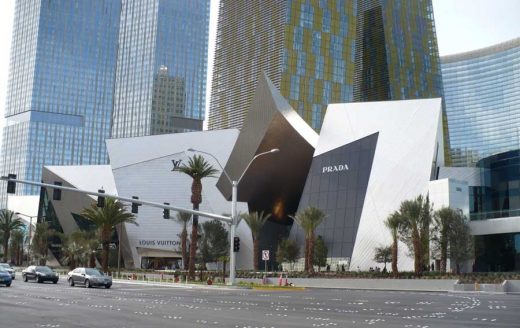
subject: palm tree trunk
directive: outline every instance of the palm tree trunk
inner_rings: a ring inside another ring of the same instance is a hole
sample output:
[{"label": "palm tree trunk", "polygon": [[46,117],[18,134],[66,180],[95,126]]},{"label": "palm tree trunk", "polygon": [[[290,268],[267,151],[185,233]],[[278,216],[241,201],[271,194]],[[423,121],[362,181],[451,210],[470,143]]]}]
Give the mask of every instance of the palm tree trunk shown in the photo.
[{"label": "palm tree trunk", "polygon": [[414,270],[416,275],[419,276],[421,275],[423,270],[422,251],[422,242],[418,236],[414,235],[413,237],[412,235],[413,240],[414,256]]},{"label": "palm tree trunk", "polygon": [[93,252],[91,252],[89,258],[89,267],[94,268],[95,266],[95,253]]},{"label": "palm tree trunk", "polygon": [[308,250],[309,261],[308,265],[309,269],[308,273],[314,273],[313,259],[314,249],[314,241],[315,237],[314,236],[314,232],[311,232],[311,234],[309,240],[309,252]]},{"label": "palm tree trunk", "polygon": [[20,252],[18,261],[18,265],[24,264],[23,263],[23,258],[24,254],[23,250],[23,246],[21,244],[20,248]]},{"label": "palm tree trunk", "polygon": [[[189,271],[188,273],[189,279],[194,280],[195,276],[195,261],[197,245],[198,229],[198,215],[193,215],[192,226],[191,239],[190,243],[189,266]],[[198,204],[196,205],[194,204],[193,208],[194,210],[198,210]]]},{"label": "palm tree trunk", "polygon": [[254,270],[257,271],[259,270],[258,257],[259,259],[259,240],[255,238],[253,241],[253,260]]},{"label": "palm tree trunk", "polygon": [[308,272],[309,268],[308,264],[309,264],[308,258],[309,254],[309,239],[310,238],[306,237],[305,242],[304,259],[304,271],[307,272]]},{"label": "palm tree trunk", "polygon": [[183,266],[184,270],[187,270],[188,268],[188,257],[186,244],[187,240],[187,234],[186,223],[181,234],[181,247]]},{"label": "palm tree trunk", "polygon": [[440,269],[440,271],[445,273],[447,270],[447,240],[446,238],[447,232],[443,232],[443,233],[440,237],[441,239],[440,244],[441,250]]},{"label": "palm tree trunk", "polygon": [[102,268],[103,272],[107,272],[108,270],[108,261],[109,251],[110,235],[111,229],[103,228],[102,233]]},{"label": "palm tree trunk", "polygon": [[397,236],[395,233],[393,237],[392,254],[392,270],[394,277],[398,277],[398,265],[397,267],[398,259],[398,243]]},{"label": "palm tree trunk", "polygon": [[226,271],[226,265],[227,261],[225,259],[223,262],[223,282],[225,285]]},{"label": "palm tree trunk", "polygon": [[4,242],[3,246],[4,250],[4,256],[6,263],[9,260],[8,255],[8,243],[10,236],[10,235],[9,231],[5,231],[4,234]]}]

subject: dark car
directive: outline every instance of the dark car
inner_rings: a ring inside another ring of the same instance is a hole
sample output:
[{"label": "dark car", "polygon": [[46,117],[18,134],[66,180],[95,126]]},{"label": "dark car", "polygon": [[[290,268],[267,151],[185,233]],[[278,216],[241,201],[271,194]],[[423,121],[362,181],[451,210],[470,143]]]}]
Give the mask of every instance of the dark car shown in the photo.
[{"label": "dark car", "polygon": [[10,287],[12,280],[11,274],[5,269],[1,267],[0,268],[0,284],[2,284],[6,286],[6,287]]},{"label": "dark car", "polygon": [[42,283],[46,281],[52,281],[55,285],[59,279],[59,275],[47,266],[30,266],[22,271],[22,277],[24,282],[31,280],[37,281],[38,283]]},{"label": "dark car", "polygon": [[8,271],[11,275],[12,280],[15,280],[15,272],[13,268],[7,263],[0,263],[0,267],[4,268],[4,270],[5,268],[7,272]]},{"label": "dark car", "polygon": [[106,275],[97,269],[93,268],[88,268],[80,267],[73,270],[68,273],[68,282],[70,286],[74,286],[77,284],[83,285],[88,288],[95,286],[103,286],[107,289],[111,287],[112,283],[112,277]]}]

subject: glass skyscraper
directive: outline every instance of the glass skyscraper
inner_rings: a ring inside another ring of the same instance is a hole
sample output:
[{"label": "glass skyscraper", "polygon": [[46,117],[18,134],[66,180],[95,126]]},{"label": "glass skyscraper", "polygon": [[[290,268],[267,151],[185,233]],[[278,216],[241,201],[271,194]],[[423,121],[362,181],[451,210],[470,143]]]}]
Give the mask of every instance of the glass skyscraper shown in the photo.
[{"label": "glass skyscraper", "polygon": [[[42,165],[98,164],[108,162],[105,141],[110,135],[110,131],[117,52],[117,44],[121,6],[120,1],[106,0],[47,0],[43,1],[16,1],[10,61],[10,71],[5,110],[6,125],[3,131],[0,168],[2,176],[14,172],[20,179],[40,181]],[[17,194],[39,194],[39,188],[26,185],[18,185]],[[5,190],[0,190],[1,202],[5,202]]]},{"label": "glass skyscraper", "polygon": [[221,0],[208,127],[214,129],[234,127],[240,128],[249,108],[260,71],[265,71],[269,77],[292,106],[314,129],[319,130],[328,104],[338,102],[393,100],[438,97],[442,96],[442,82],[431,0],[403,0],[399,1],[377,0],[332,1],[322,0],[254,0],[249,1]]},{"label": "glass skyscraper", "polygon": [[464,53],[441,57],[445,99],[450,135],[452,166],[474,166],[480,159],[495,154],[520,148],[520,37],[516,39],[489,47]]},{"label": "glass skyscraper", "polygon": [[139,136],[155,134],[201,130],[204,117],[206,87],[210,0],[123,0],[122,8],[114,102],[113,125],[112,134],[114,138]]},{"label": "glass skyscraper", "polygon": [[[0,175],[16,174],[19,179],[40,181],[43,165],[72,165],[105,164],[109,161],[104,139],[155,134],[201,130],[204,116],[210,0],[18,0],[16,4],[11,53],[9,82],[5,113],[6,121],[1,152]],[[16,194],[39,195],[39,188],[19,184]],[[0,190],[0,202],[5,203],[5,190]]]}]

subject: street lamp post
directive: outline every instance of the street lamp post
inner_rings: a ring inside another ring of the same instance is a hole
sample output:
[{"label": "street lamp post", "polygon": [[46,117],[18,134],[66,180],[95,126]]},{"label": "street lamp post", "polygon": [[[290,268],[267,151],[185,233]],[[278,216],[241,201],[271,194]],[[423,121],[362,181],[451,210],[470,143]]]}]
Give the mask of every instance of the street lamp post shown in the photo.
[{"label": "street lamp post", "polygon": [[197,152],[205,154],[213,158],[217,163],[220,167],[232,186],[232,198],[231,211],[230,236],[230,264],[229,285],[235,285],[236,267],[236,261],[234,249],[233,245],[236,232],[236,226],[238,222],[237,209],[237,200],[238,186],[241,180],[255,159],[263,155],[279,152],[279,148],[275,148],[265,152],[260,153],[254,156],[250,161],[240,176],[237,180],[232,180],[221,164],[215,156],[210,153],[203,151],[191,148],[187,151],[193,152]]}]

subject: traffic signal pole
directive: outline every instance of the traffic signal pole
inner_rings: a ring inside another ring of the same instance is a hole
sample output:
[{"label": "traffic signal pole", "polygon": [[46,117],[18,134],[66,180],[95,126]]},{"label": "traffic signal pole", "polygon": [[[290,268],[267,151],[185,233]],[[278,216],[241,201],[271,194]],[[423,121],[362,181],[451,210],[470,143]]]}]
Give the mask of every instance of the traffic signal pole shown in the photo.
[{"label": "traffic signal pole", "polygon": [[14,179],[10,176],[1,176],[0,179],[1,180],[13,183],[18,183],[50,188],[63,190],[85,194],[104,197],[132,203],[176,211],[180,212],[184,212],[214,219],[230,224],[232,223],[232,218],[226,216],[190,209],[159,203],[128,197],[124,197],[97,191],[92,191],[57,185],[17,179]]},{"label": "traffic signal pole", "polygon": [[236,261],[236,257],[234,249],[234,240],[236,232],[236,226],[238,221],[237,214],[237,195],[238,181],[234,180],[232,182],[232,208],[230,230],[230,262],[229,285],[235,285]]}]

